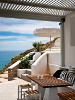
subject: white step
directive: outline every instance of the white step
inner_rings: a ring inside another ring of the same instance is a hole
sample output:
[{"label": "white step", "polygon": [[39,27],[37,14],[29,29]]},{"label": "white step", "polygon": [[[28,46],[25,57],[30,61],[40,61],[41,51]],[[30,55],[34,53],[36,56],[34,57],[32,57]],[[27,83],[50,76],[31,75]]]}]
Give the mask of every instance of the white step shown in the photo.
[{"label": "white step", "polygon": [[26,71],[26,75],[27,74],[31,75],[31,69],[27,69]]},{"label": "white step", "polygon": [[21,76],[21,80],[22,79],[28,82],[32,82],[31,81],[26,75],[30,75],[28,74],[22,74]]}]

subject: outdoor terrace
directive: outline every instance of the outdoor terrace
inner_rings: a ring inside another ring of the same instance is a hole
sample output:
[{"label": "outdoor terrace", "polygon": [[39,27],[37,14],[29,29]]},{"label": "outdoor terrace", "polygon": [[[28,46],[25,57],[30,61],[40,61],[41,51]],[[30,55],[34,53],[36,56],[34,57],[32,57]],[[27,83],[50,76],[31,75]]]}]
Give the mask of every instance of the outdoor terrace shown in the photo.
[{"label": "outdoor terrace", "polygon": [[[55,53],[50,53],[49,51],[47,52],[46,52],[39,57],[32,65],[31,69],[31,73],[34,75],[35,74],[43,74],[43,72],[44,72],[47,65],[49,64],[50,69],[51,73],[51,75],[60,68],[60,53],[59,52],[57,53],[53,52]],[[8,100],[12,99],[10,100],[17,100],[18,96],[18,85],[23,84],[27,84],[27,83],[31,84],[31,80],[30,83],[28,79],[28,81],[24,79],[23,80],[21,76],[21,78],[16,77],[12,77],[14,78],[10,81],[2,83],[0,83],[0,87],[1,91],[0,92],[0,96],[1,100],[6,100],[4,99]],[[65,87],[67,88],[58,86],[59,88],[58,89],[58,93],[70,91],[74,89],[75,89],[75,86],[74,86],[71,88]],[[33,78],[34,82],[37,81],[39,81],[39,80],[35,79],[37,80],[34,79],[36,78]],[[61,80],[61,85],[63,86],[64,85]],[[46,89],[46,93],[47,93],[50,91]],[[47,58],[47,54],[49,54],[49,58]],[[66,71],[67,70],[69,69],[65,67]],[[57,80],[55,77],[54,81]],[[36,86],[36,84],[34,87],[35,90]],[[28,75],[29,74],[23,73],[24,74]],[[41,81],[39,82],[43,81],[44,80],[40,80]],[[68,82],[66,85],[69,84]],[[46,82],[45,86],[47,84]],[[50,85],[53,86],[53,84]],[[55,58],[58,57],[57,59]],[[48,81],[51,79],[47,80]],[[55,86],[55,81],[54,84]],[[44,94],[47,95],[49,94]],[[40,69],[41,67],[41,71]],[[47,97],[46,95],[45,97]],[[55,100],[54,98],[53,100]]]},{"label": "outdoor terrace", "polygon": [[[75,24],[75,0],[39,0],[41,1],[37,0],[0,0],[0,17],[16,18],[27,19],[39,20],[52,21],[56,21],[60,22],[61,32],[61,66],[66,67],[73,66],[75,69],[75,26],[74,28]],[[9,90],[9,87],[6,92],[5,88],[6,89],[6,85],[4,85],[2,85],[6,83],[1,83],[0,85],[3,87],[0,87],[1,89],[2,100],[3,100],[5,99],[2,99],[6,97],[6,93],[10,94],[9,93],[9,91],[10,91],[12,97],[14,95],[15,98],[14,90],[13,89],[15,89],[17,94],[17,86],[19,82],[19,80],[16,82],[18,82],[16,86],[15,84],[14,86],[15,87],[11,89],[13,90]],[[14,85],[8,85],[7,84],[8,88],[9,86],[14,87],[12,86]],[[13,83],[15,80],[10,82],[8,83]],[[63,90],[66,91],[65,87]],[[9,99],[11,99],[10,97]]]}]

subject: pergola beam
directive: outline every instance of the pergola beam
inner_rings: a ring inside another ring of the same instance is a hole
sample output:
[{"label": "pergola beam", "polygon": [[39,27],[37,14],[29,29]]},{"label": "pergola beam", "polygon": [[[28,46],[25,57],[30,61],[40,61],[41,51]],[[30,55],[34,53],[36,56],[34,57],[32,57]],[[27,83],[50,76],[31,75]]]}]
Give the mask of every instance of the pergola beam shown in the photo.
[{"label": "pergola beam", "polygon": [[55,6],[43,4],[38,3],[34,3],[25,1],[17,1],[11,0],[13,1],[9,0],[0,0],[1,3],[6,3],[19,5],[29,6],[36,7],[46,8],[50,9],[54,9],[67,11],[75,11],[75,8],[63,7]]},{"label": "pergola beam", "polygon": [[52,21],[61,22],[63,18],[66,18],[63,16],[49,15],[45,14],[40,14],[27,12],[23,11],[25,12],[18,11],[16,11],[6,10],[0,9],[0,17],[14,18],[25,19],[39,20],[48,21]]}]

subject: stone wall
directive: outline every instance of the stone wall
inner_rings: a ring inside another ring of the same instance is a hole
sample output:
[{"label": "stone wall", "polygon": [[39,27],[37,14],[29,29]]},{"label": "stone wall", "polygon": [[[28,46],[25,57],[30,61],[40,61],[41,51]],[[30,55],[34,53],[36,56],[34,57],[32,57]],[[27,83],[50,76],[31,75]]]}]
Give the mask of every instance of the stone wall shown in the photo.
[{"label": "stone wall", "polygon": [[13,78],[13,77],[17,76],[17,70],[19,66],[18,64],[17,66],[11,69],[8,69],[8,81],[12,80]]}]

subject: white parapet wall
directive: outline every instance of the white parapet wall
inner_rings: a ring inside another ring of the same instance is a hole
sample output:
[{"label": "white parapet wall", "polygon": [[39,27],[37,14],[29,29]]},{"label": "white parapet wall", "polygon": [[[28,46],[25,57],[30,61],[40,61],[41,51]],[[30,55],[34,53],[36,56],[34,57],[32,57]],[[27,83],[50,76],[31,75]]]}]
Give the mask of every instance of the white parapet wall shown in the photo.
[{"label": "white parapet wall", "polygon": [[[36,61],[36,62],[33,63],[31,67],[32,73],[30,74],[43,74],[47,65],[47,53],[49,54],[49,65],[52,64],[53,64],[54,67],[54,65],[57,67],[56,70],[59,69],[60,65],[60,53],[55,52],[57,53],[54,52],[54,53],[46,52],[40,56]],[[57,65],[58,66],[56,66],[56,65]],[[52,68],[52,70],[53,70],[53,69]]]},{"label": "white parapet wall", "polygon": [[[19,68],[19,65],[21,63],[21,60],[19,60],[13,64],[10,67],[8,67],[8,80],[12,80],[12,79],[14,76],[17,76],[21,78],[21,74],[24,74],[25,73],[25,69],[18,69]],[[40,52],[31,52],[25,56],[25,57],[27,56],[28,57],[30,53],[36,53],[33,55],[33,60],[30,60],[30,63],[33,64],[41,56],[41,53]],[[23,58],[25,58],[23,57]],[[18,69],[18,70],[17,70]]]},{"label": "white parapet wall", "polygon": [[47,65],[46,54],[45,53],[43,54],[32,64],[31,69],[31,74],[42,74],[43,73],[46,66]]},{"label": "white parapet wall", "polygon": [[49,63],[59,65],[61,64],[61,61],[60,52],[52,52],[50,53],[49,54]]},{"label": "white parapet wall", "polygon": [[[33,55],[33,60],[30,60],[31,65],[32,63],[32,62],[36,61],[41,55],[41,53],[39,52],[31,52],[25,56],[26,57],[27,56],[28,57],[30,53],[35,53],[35,55]],[[21,63],[21,60],[19,60],[13,64],[9,67],[7,68],[9,69],[13,69],[14,68]],[[23,58],[24,58],[24,57],[23,57]]]},{"label": "white parapet wall", "polygon": [[14,68],[21,63],[21,60],[19,60],[13,64],[9,67],[7,68],[9,69],[13,69]]}]

